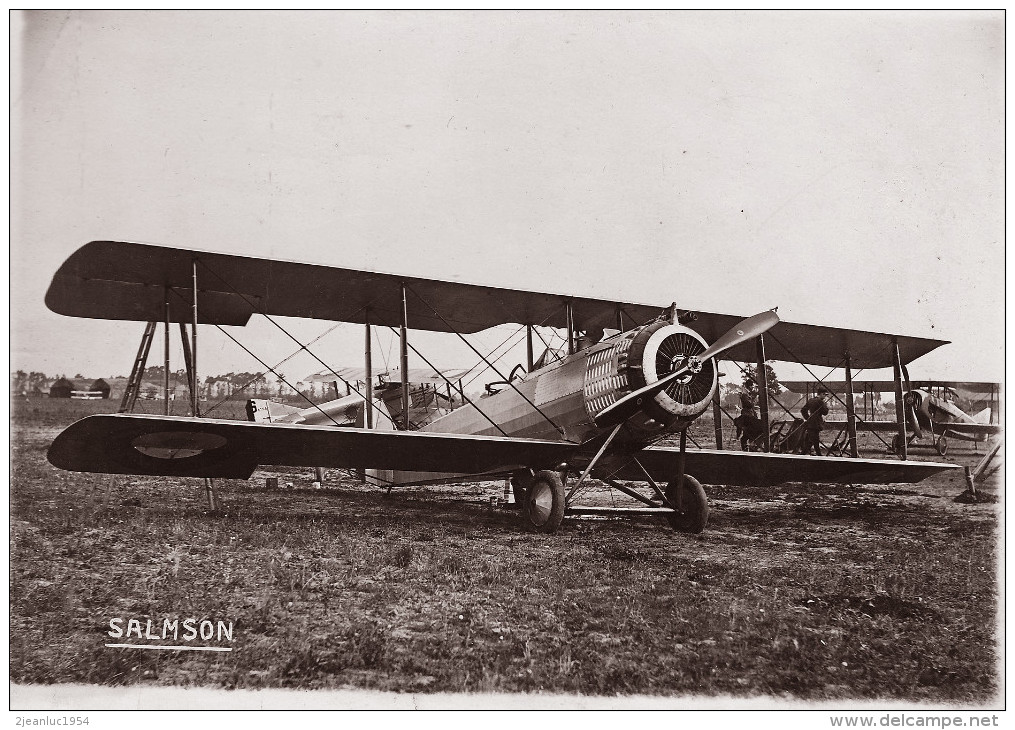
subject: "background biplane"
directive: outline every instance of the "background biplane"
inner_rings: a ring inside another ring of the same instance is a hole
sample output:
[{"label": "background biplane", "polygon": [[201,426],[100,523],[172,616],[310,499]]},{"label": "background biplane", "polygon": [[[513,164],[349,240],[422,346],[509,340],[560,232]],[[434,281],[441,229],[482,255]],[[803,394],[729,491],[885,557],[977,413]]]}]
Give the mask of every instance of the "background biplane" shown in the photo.
[{"label": "background biplane", "polygon": [[[79,248],[56,272],[45,300],[52,311],[73,316],[156,322],[191,324],[185,358],[191,384],[197,383],[197,325],[245,325],[253,314],[312,318],[363,324],[366,331],[364,413],[362,428],[327,420],[327,425],[235,421],[201,418],[195,389],[191,417],[121,414],[88,416],[61,432],[48,451],[51,464],[74,471],[216,478],[249,478],[259,465],[365,469],[373,483],[389,486],[511,477],[525,522],[534,529],[552,533],[568,510],[579,513],[576,497],[591,476],[646,505],[638,513],[665,514],[676,529],[699,533],[708,521],[708,502],[701,484],[771,485],[787,481],[886,483],[918,481],[950,465],[853,458],[832,459],[769,453],[738,453],[686,448],[686,428],[711,406],[718,382],[714,357],[745,361],[767,347],[769,357],[835,367],[845,354],[855,368],[876,368],[907,363],[941,345],[942,341],[782,322],[773,310],[746,318],[608,300],[514,290],[126,242],[96,241]],[[380,325],[400,328],[400,372],[409,373],[409,351],[430,364],[408,341],[408,329],[453,333],[461,338],[506,322],[527,327],[527,366],[499,376],[481,400],[460,394],[466,404],[411,431],[409,378],[400,379],[402,413],[395,419],[372,392],[370,327]],[[532,331],[539,326],[566,330],[566,353],[534,359]],[[656,446],[660,438],[679,436],[679,447]],[[647,497],[626,482],[647,482],[652,492]]]},{"label": "background biplane", "polygon": [[[911,381],[907,379],[902,401],[904,418],[903,427],[906,433],[905,444],[910,447],[918,444],[927,435],[929,442],[943,457],[947,452],[949,439],[981,443],[987,441],[989,437],[1003,432],[1003,427],[992,420],[1000,415],[1000,383],[927,380]],[[861,419],[856,426],[857,430],[894,434],[890,447],[893,452],[900,453],[902,440],[898,421],[877,420],[871,407],[871,418]],[[782,384],[793,391],[807,392],[818,387],[839,394],[846,392],[842,381],[824,381],[817,383],[806,381],[787,381]],[[873,404],[880,393],[893,391],[894,381],[876,380],[863,380],[855,383],[863,393],[864,409],[869,395]],[[831,428],[845,429],[845,421],[831,419],[826,424]],[[962,409],[963,405],[979,410],[971,415]]]},{"label": "background biplane", "polygon": [[[367,375],[365,369],[345,367],[313,374],[301,379],[305,382],[322,382],[332,385],[336,398],[323,403],[313,403],[309,406],[297,407],[265,399],[249,399],[247,406],[248,419],[255,422],[300,423],[308,425],[365,425],[366,381]],[[466,370],[437,370],[421,368],[413,368],[408,371],[409,395],[409,424],[411,429],[417,429],[435,418],[445,414],[462,402],[458,392],[461,388],[460,379]],[[402,418],[401,384],[402,377],[398,369],[372,374],[371,394],[384,403],[387,417],[396,422]],[[338,396],[343,389],[346,395]]]}]

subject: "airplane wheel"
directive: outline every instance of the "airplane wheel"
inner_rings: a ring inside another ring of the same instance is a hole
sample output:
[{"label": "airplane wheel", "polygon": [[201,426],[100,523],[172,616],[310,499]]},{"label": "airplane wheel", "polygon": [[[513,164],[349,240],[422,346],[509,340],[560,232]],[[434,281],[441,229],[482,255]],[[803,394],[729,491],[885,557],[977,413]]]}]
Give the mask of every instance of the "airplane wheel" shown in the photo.
[{"label": "airplane wheel", "polygon": [[940,436],[936,443],[936,449],[940,456],[944,456],[947,454],[948,446],[947,440],[944,436]]},{"label": "airplane wheel", "polygon": [[683,488],[678,494],[676,480],[669,482],[665,493],[667,500],[678,512],[668,516],[669,521],[674,530],[687,533],[696,534],[701,533],[707,524],[709,515],[708,501],[704,490],[700,483],[693,477],[685,474],[683,482]]},{"label": "airplane wheel", "polygon": [[892,448],[892,452],[900,457],[903,454],[902,449],[901,440],[898,434],[893,437],[891,446]]},{"label": "airplane wheel", "polygon": [[543,470],[535,474],[525,496],[522,513],[524,522],[530,527],[538,532],[551,533],[556,531],[563,519],[565,508],[565,494],[562,480],[556,472],[548,470]]}]

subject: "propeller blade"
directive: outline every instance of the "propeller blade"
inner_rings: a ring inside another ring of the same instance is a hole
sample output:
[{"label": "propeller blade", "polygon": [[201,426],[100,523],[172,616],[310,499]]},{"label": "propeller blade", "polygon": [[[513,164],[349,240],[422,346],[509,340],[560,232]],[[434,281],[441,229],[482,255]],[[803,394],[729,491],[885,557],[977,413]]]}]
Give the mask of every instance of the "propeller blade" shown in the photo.
[{"label": "propeller blade", "polygon": [[923,432],[919,422],[916,409],[911,404],[908,409],[908,413],[914,433],[917,439],[921,439],[923,436]]},{"label": "propeller blade", "polygon": [[[670,374],[627,395],[600,411],[593,419],[596,426],[600,428],[611,427],[625,420],[635,413],[647,399],[653,397],[691,369],[687,364]],[[695,359],[703,362],[767,331],[780,320],[774,309],[758,314],[744,320],[723,335]]]},{"label": "propeller blade", "polygon": [[767,331],[780,321],[775,310],[770,310],[755,315],[744,320],[730,330],[718,339],[697,358],[702,361],[713,357],[746,341],[751,340]]}]

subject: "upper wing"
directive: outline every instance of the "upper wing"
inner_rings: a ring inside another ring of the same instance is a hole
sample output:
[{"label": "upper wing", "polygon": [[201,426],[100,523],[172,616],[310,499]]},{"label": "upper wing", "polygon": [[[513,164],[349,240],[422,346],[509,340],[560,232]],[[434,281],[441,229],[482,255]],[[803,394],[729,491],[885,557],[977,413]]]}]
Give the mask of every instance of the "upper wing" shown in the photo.
[{"label": "upper wing", "polygon": [[[843,367],[847,352],[853,369],[879,369],[893,366],[892,345],[897,341],[902,363],[907,364],[948,342],[930,339],[781,321],[764,334],[766,359],[839,368]],[[711,343],[739,323],[740,317],[719,314],[699,313],[698,320],[687,324]],[[751,340],[723,353],[722,359],[753,363],[758,357],[755,341]]]},{"label": "upper wing", "polygon": [[[504,323],[514,323],[566,327],[564,302],[571,302],[576,319],[589,329],[615,326],[618,307],[623,306],[628,318],[640,323],[656,316],[663,307],[418,278],[414,277],[125,242],[92,241],[73,253],[57,272],[45,298],[49,308],[59,313],[92,318],[161,321],[165,318],[166,286],[181,295],[169,295],[171,321],[191,321],[193,262],[197,260],[199,322],[243,325],[252,313],[363,323],[368,319],[374,325],[398,326],[401,322],[401,284],[408,286],[409,328],[420,330],[473,333]],[[437,309],[445,320],[435,314],[430,305]]]},{"label": "upper wing", "polygon": [[[992,395],[1000,393],[1000,384],[991,382],[919,380],[909,380],[905,387],[909,389],[924,389],[942,387],[962,392],[965,397],[977,395]],[[846,393],[846,382],[842,380],[780,380],[780,384],[789,390],[802,393],[820,387],[838,393]],[[895,383],[891,380],[875,380],[858,377],[853,379],[852,386],[854,393],[871,392],[889,393],[894,391]]]},{"label": "upper wing", "polygon": [[[941,471],[960,468],[955,465],[930,462],[840,458],[764,453],[687,450],[685,471],[703,483],[746,486],[769,486],[788,482],[852,483],[875,484],[916,482]],[[665,481],[672,478],[677,469],[678,449],[656,447],[637,453],[638,459],[655,479]],[[596,476],[624,479],[635,481],[644,480],[644,476],[634,463],[625,463],[626,459],[617,454],[595,472]]]},{"label": "upper wing", "polygon": [[[534,292],[340,268],[124,242],[92,241],[71,255],[54,276],[45,300],[52,311],[73,316],[144,321],[163,321],[168,297],[170,321],[191,321],[194,265],[197,261],[199,322],[243,326],[253,313],[331,320],[392,326],[401,324],[402,284],[408,286],[408,326],[412,329],[471,334],[506,322],[566,328],[565,302],[570,304],[580,329],[614,328],[621,309],[627,326],[651,321],[668,303],[651,305],[549,293]],[[765,335],[768,358],[838,367],[848,350],[853,368],[877,368],[891,366],[891,344],[896,340],[904,364],[946,343],[942,341],[793,323],[782,321]],[[744,319],[739,316],[701,312],[690,326],[711,342]],[[751,362],[756,359],[755,344],[748,343],[727,352],[724,358]]]},{"label": "upper wing", "polygon": [[324,426],[248,422],[201,418],[118,414],[89,416],[73,424],[56,437],[47,455],[54,466],[72,471],[129,474],[229,478],[248,478],[258,465],[315,466],[334,468],[363,468],[393,470],[474,473],[511,470],[522,467],[550,467],[567,460],[577,447],[570,443],[531,439],[402,431],[382,431]]}]

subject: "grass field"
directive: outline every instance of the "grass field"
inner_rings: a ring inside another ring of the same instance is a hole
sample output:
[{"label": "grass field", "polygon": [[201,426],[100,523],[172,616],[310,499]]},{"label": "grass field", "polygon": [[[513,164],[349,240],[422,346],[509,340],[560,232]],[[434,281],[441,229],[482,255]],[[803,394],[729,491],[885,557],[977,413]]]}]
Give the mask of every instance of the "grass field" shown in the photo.
[{"label": "grass field", "polygon": [[[490,509],[489,497],[501,494],[502,483],[395,491],[391,497],[332,471],[330,489],[312,490],[310,470],[279,473],[292,490],[267,490],[261,471],[250,482],[220,482],[225,514],[209,515],[200,481],[89,475],[61,472],[48,464],[44,453],[60,427],[115,403],[37,399],[14,403],[11,496],[11,680],[20,683],[70,682],[235,687],[372,688],[408,692],[562,692],[601,695],[625,694],[763,696],[809,700],[859,698],[982,705],[998,701],[998,477],[984,486],[985,501],[970,505],[952,501],[965,488],[960,477],[941,477],[905,487],[806,485],[762,489],[706,487],[713,505],[709,528],[699,536],[675,534],[658,519],[566,519],[558,535],[524,533],[513,511]],[[195,617],[234,621],[233,652],[212,654],[105,648],[111,617],[154,619]],[[947,460],[971,464],[977,455],[954,444]]]}]

